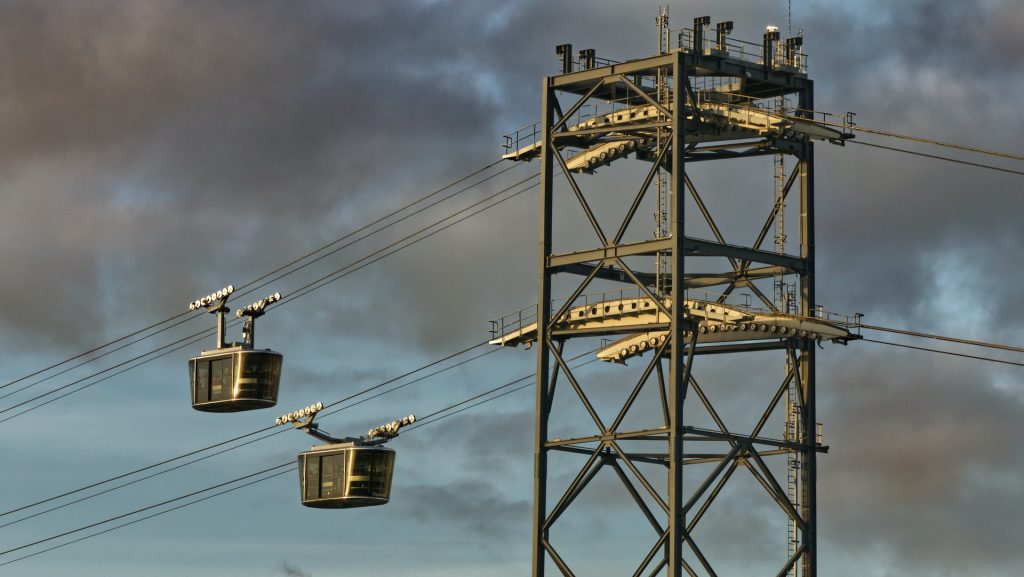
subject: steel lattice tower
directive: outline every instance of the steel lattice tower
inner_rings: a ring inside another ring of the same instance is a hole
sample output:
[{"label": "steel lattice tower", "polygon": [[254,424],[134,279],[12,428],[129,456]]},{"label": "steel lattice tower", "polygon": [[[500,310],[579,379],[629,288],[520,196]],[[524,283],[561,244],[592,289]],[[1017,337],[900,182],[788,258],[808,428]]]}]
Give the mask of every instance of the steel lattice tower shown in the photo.
[{"label": "steel lattice tower", "polygon": [[[718,575],[700,545],[700,523],[737,470],[745,469],[780,508],[791,534],[779,536],[779,575],[816,576],[816,455],[824,450],[816,436],[815,345],[822,341],[844,342],[855,337],[844,322],[816,307],[814,269],[814,139],[840,143],[850,134],[827,127],[814,113],[813,84],[807,75],[800,37],[780,42],[777,30],[768,30],[761,46],[728,39],[733,23],[720,23],[712,33],[708,17],[695,19],[694,29],[668,33],[666,13],[659,17],[659,55],[621,63],[598,60],[590,49],[574,58],[569,44],[558,47],[564,73],[543,79],[542,122],[506,138],[509,160],[541,159],[539,290],[536,317],[520,312],[494,322],[495,345],[537,344],[537,367],[533,533],[533,576],[553,567],[563,575],[576,574],[561,553],[551,530],[601,470],[612,470],[653,529],[650,547],[637,555],[635,575]],[[686,168],[689,163],[729,161],[767,155],[788,155],[795,167],[774,186],[776,198],[754,242],[746,246],[727,242]],[[755,422],[729,428],[694,372],[696,358],[708,355],[743,355],[774,350],[782,362],[762,374],[773,381]],[[571,361],[572,344],[603,337],[615,339],[601,344],[596,356],[615,363],[634,362],[639,376],[620,387],[628,393],[608,421],[591,401],[589,380]],[[579,174],[610,171],[630,154],[648,164],[636,192],[622,196],[613,234],[606,233]],[[663,174],[668,174],[667,229],[643,240],[629,240],[638,213]],[[551,438],[549,425],[561,415],[554,402],[557,388],[568,389],[590,417],[588,434]],[[798,196],[798,254],[761,247],[782,220],[786,197]],[[556,241],[557,227],[571,216],[587,222],[594,239],[587,248],[563,249]],[[552,485],[550,457],[564,452],[587,458],[582,467],[569,469],[571,481],[559,492]],[[658,422],[625,427],[647,389],[657,388]],[[757,286],[788,280],[796,287],[792,312]],[[705,409],[715,427],[695,427],[683,418],[687,395]],[[706,240],[686,235],[685,211],[697,210],[715,239]],[[765,433],[766,425],[781,414],[787,429],[775,439]],[[735,303],[738,289],[750,290],[760,302],[757,307]],[[789,485],[765,461],[772,456],[788,467]],[[596,297],[587,293],[597,282],[621,287]],[[651,468],[667,468],[667,483],[652,481]],[[552,295],[556,278],[569,294]],[[721,289],[715,298],[696,296],[710,288]],[[771,104],[795,100],[795,110]],[[716,265],[725,265],[726,271],[707,272]],[[641,269],[661,262],[652,273]]]}]

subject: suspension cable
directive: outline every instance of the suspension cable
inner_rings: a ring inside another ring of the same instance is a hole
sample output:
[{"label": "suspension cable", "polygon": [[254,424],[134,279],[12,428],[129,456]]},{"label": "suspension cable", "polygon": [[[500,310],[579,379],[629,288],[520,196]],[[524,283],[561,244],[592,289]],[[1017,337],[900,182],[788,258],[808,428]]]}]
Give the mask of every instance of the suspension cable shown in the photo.
[{"label": "suspension cable", "polygon": [[[387,214],[368,224],[299,257],[239,287],[245,289],[307,258],[325,250],[398,214],[476,176],[500,163],[503,159],[499,159],[473,172]],[[191,311],[180,313],[162,321],[157,322],[113,340],[73,356],[1,385],[0,389],[16,384],[83,357],[180,318],[191,314]],[[512,165],[504,169],[427,206],[422,207],[415,212],[385,226],[382,230],[434,206],[506,172],[517,165]],[[265,283],[242,293],[246,294],[264,286]],[[95,358],[100,358],[125,347],[118,348]],[[291,274],[307,265],[304,265],[286,274]],[[44,380],[63,374],[68,371],[63,371]],[[158,331],[154,335],[164,331],[172,327],[167,327]],[[136,339],[127,345],[133,344],[140,341]],[[287,275],[280,275],[276,280]],[[82,365],[78,364],[73,369]]]},{"label": "suspension cable", "polygon": [[4,566],[82,541],[165,514],[195,504],[232,492],[236,490],[286,474],[294,470],[297,466],[293,464],[292,468],[275,473],[263,478],[258,479],[188,502],[133,520],[56,545],[13,559],[0,563],[0,566]]},{"label": "suspension cable", "polygon": [[[167,464],[268,431],[276,426],[268,426],[239,436],[198,449],[140,468],[54,496],[8,510],[0,513],[2,517],[55,500],[72,495]],[[332,406],[346,402],[422,371],[438,365],[487,344],[485,341],[473,345],[385,381],[362,390],[330,404]],[[427,375],[432,376],[449,369],[446,368]],[[451,367],[461,366],[465,361]]]},{"label": "suspension cable", "polygon": [[942,160],[964,165],[987,169],[1018,175],[1024,175],[1024,171],[1020,171],[989,165],[978,163],[937,155],[930,154],[877,144],[865,142],[857,140],[846,140],[845,142],[887,150],[909,154],[933,159]]},{"label": "suspension cable", "polygon": [[1020,347],[1009,345],[982,341],[951,337],[942,335],[932,334],[902,329],[869,325],[854,325],[860,328],[870,330],[893,333],[922,338],[925,338],[949,342],[1008,351],[1024,353],[1024,347]]},{"label": "suspension cable", "polygon": [[[276,426],[262,429],[213,446],[218,446],[272,429],[277,429],[267,434],[250,440],[179,464],[168,468],[44,510],[0,525],[0,529],[61,509],[182,468],[190,465],[260,441],[287,431]],[[354,407],[407,387],[499,351],[500,349],[494,348],[485,352],[370,396],[359,400],[334,410],[322,413],[323,416],[329,416]],[[338,401],[325,405],[329,407],[334,406],[383,386],[466,352],[488,343],[481,343],[475,346],[456,353],[438,361],[394,378]],[[53,499],[76,493],[146,469],[169,463],[183,457],[176,457],[151,466],[70,492],[58,496]],[[49,501],[44,500],[22,508],[26,508]],[[201,449],[184,456],[194,455],[207,449]],[[15,511],[11,510],[1,515],[2,516]]]},{"label": "suspension cable", "polygon": [[1000,157],[1015,160],[1024,160],[1024,156],[1020,155],[987,149],[965,145],[946,142],[933,139],[912,136],[878,129],[874,129],[860,126],[826,121],[817,119],[814,123],[828,126],[837,127],[849,130],[927,144],[975,153]]},{"label": "suspension cable", "polygon": [[[63,543],[20,557],[3,562],[0,566],[6,565],[93,537],[221,495],[225,494],[237,489],[271,479],[289,472],[295,468],[294,462],[287,462],[269,468],[195,491],[92,523],[26,544],[0,551],[0,556],[8,554],[90,529],[166,505],[200,495],[226,485],[230,485],[280,469],[288,468],[268,476],[164,510]],[[463,407],[457,411],[418,424],[406,430],[411,430],[436,422],[453,415],[505,396],[513,392],[524,389],[533,383],[529,383],[519,387]],[[425,418],[433,417],[484,396],[512,386],[532,377],[535,373],[520,378],[432,413]],[[568,360],[571,362],[593,353],[596,349],[583,353]],[[596,361],[596,358],[572,367],[576,369]]]},{"label": "suspension cable", "polygon": [[[425,233],[443,222],[480,206],[537,177],[537,173],[506,187],[491,195],[410,234],[303,286],[281,301],[278,306],[291,302],[410,246],[414,245],[472,217],[514,198],[537,186],[536,183],[526,187],[477,210],[470,212],[435,230]],[[40,407],[84,389],[179,349],[194,343],[212,333],[212,328],[185,338],[198,337],[174,349],[155,356],[102,379],[92,382],[16,414],[0,420],[1,423],[11,420]],[[120,367],[178,343],[181,339],[125,361],[119,364],[31,398],[1,410],[0,415],[50,395],[115,368]],[[230,322],[228,326],[236,325],[238,320]],[[407,241],[406,245],[398,246]]]},{"label": "suspension cable", "polygon": [[943,350],[898,343],[864,338],[863,341],[868,342],[916,350],[936,353],[965,358],[980,360],[997,363],[1010,365],[1024,367],[1024,363],[966,354]]}]

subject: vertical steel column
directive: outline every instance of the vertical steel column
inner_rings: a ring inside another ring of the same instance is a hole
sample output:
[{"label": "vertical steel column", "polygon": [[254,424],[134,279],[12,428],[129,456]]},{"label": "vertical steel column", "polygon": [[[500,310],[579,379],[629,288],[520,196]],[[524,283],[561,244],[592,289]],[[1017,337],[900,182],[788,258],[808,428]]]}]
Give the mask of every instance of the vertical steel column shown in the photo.
[{"label": "vertical steel column", "polygon": [[668,577],[683,577],[682,553],[686,531],[683,488],[683,411],[688,375],[688,360],[684,353],[684,312],[683,308],[684,292],[684,213],[685,189],[684,170],[685,138],[685,91],[686,71],[682,51],[676,51],[672,69],[672,126],[670,227],[672,239],[672,252],[670,256],[671,288],[672,305],[670,318],[669,351],[669,415],[670,419],[669,438],[669,520],[668,524],[669,542]]},{"label": "vertical steel column", "polygon": [[[805,449],[801,477],[803,500],[801,514],[807,524],[803,539],[805,551],[802,561],[802,577],[817,577],[816,552],[816,453],[815,347],[813,341],[808,341],[803,344],[800,357],[800,366],[805,408],[803,425]],[[814,144],[809,140],[803,144],[800,162],[800,211],[801,257],[807,261],[807,268],[800,278],[800,315],[809,316],[813,313],[815,302],[814,191]],[[800,92],[799,105],[800,110],[814,110],[813,85],[809,80],[807,88]]]},{"label": "vertical steel column", "polygon": [[546,516],[547,439],[550,408],[549,383],[550,355],[549,338],[551,283],[552,276],[549,270],[548,261],[552,251],[553,155],[559,152],[552,146],[551,129],[554,124],[555,94],[550,86],[549,77],[544,77],[542,92],[542,130],[540,227],[537,325],[538,335],[537,344],[536,383],[534,495],[532,559],[534,577],[543,577],[545,566],[545,544],[547,537],[543,528]]},{"label": "vertical steel column", "polygon": [[225,348],[227,346],[226,341],[226,330],[225,315],[230,309],[224,305],[224,301],[221,301],[220,307],[216,310],[217,322],[217,349]]}]

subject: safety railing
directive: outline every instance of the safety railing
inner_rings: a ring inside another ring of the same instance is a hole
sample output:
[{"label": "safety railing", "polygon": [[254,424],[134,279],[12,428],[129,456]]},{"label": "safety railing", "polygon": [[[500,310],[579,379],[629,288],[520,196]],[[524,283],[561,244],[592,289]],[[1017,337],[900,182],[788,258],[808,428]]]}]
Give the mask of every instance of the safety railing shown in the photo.
[{"label": "safety railing", "polygon": [[504,142],[503,147],[506,155],[510,154],[531,146],[536,145],[541,141],[541,135],[540,122],[538,121],[518,129],[515,132],[504,135]]},{"label": "safety railing", "polygon": [[504,336],[516,332],[531,324],[536,322],[537,314],[537,309],[536,305],[525,307],[496,319],[490,321],[491,327],[490,332],[492,340]]},{"label": "safety railing", "polygon": [[[751,42],[725,37],[720,43],[715,30],[705,30],[699,50],[701,55],[712,55],[725,56],[746,62],[762,65],[766,65],[763,45]],[[806,73],[808,69],[809,57],[801,50],[788,50],[783,42],[776,42],[774,46],[770,60],[767,64],[773,67],[791,69],[796,72]],[[687,28],[670,30],[670,37],[674,36],[677,40],[677,48],[685,52],[691,52],[694,48],[694,30]]]},{"label": "safety railing", "polygon": [[[570,72],[577,72],[597,68],[609,66],[622,63],[619,61],[598,57],[594,55],[587,56],[584,51],[580,51],[576,56],[569,61],[570,65]],[[559,66],[556,70],[556,74],[562,74],[567,73]],[[561,65],[561,59],[559,58],[559,64]]]}]

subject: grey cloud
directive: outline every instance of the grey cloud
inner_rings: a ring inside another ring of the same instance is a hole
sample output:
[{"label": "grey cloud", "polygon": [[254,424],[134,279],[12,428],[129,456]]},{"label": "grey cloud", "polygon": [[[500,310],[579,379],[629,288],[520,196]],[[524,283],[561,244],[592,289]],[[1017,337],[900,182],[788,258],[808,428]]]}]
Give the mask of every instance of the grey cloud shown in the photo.
[{"label": "grey cloud", "polygon": [[1023,461],[1012,440],[1020,435],[1020,396],[996,386],[990,374],[977,365],[924,357],[918,352],[902,353],[867,349],[858,358],[848,357],[830,374],[828,405],[823,412],[832,452],[820,460],[822,502],[829,505],[823,512],[823,533],[865,552],[883,546],[892,553],[893,561],[908,570],[940,571],[944,567],[971,566],[1001,572],[1007,563],[1020,562],[1021,540],[1013,528],[1020,511]]},{"label": "grey cloud", "polygon": [[[22,306],[7,308],[7,323],[31,331],[62,325],[61,338],[69,343],[93,335],[106,310],[72,314],[72,296],[105,290],[103,278],[123,267],[134,270],[136,281],[158,289],[145,298],[115,286],[116,299],[139,304],[174,294],[179,301],[200,275],[224,276],[222,263],[248,259],[266,252],[275,238],[331,237],[311,228],[334,227],[333,216],[351,210],[346,200],[372,200],[377,190],[408,190],[411,179],[396,164],[421,174],[416,180],[435,181],[461,170],[481,138],[492,142],[486,110],[495,104],[485,88],[459,83],[462,68],[482,68],[455,38],[476,15],[462,10],[463,22],[405,4],[389,20],[323,3],[296,10],[282,3],[211,4],[198,11],[175,11],[165,3],[61,4],[7,3],[2,19],[13,33],[4,35],[3,107],[9,123],[0,145],[9,160],[2,173],[5,200],[5,265],[20,270],[24,285],[6,284],[4,297]],[[29,286],[52,286],[68,291],[57,308],[28,320]],[[383,47],[378,40],[392,33],[397,19],[408,19],[406,42]],[[447,150],[444,156],[423,154],[440,146]],[[106,253],[113,262],[109,271],[99,255]],[[435,60],[439,50],[454,58]]]},{"label": "grey cloud", "polygon": [[312,577],[312,574],[304,571],[298,567],[287,562],[283,562],[281,565],[281,573],[287,577]]},{"label": "grey cloud", "polygon": [[[470,411],[454,415],[438,425],[425,428],[420,432],[403,436],[401,441],[408,446],[411,453],[432,454],[446,447],[445,455],[457,455],[463,460],[456,464],[466,475],[510,475],[521,462],[530,459],[533,436],[533,417],[530,411],[521,410],[509,413],[496,413],[487,414]],[[528,391],[516,394],[529,397]],[[488,383],[487,388],[501,383]]]},{"label": "grey cloud", "polygon": [[[915,306],[929,299],[936,281],[932,264],[945,261],[950,275],[957,270],[955,255],[970,252],[973,275],[997,279],[1020,258],[1015,250],[1005,250],[1024,241],[1009,221],[1022,207],[1012,177],[981,169],[850,144],[844,149],[829,147],[819,153],[818,177],[820,292],[822,303],[836,302],[879,317],[906,319],[907,325],[931,322],[927,314],[914,313]],[[974,82],[946,82],[948,71],[937,73],[937,82],[930,85],[921,78],[923,64],[909,59],[904,77],[885,74],[886,67],[866,62],[835,73],[826,68],[818,77],[819,85],[835,88],[828,105],[861,112],[857,120],[868,127],[1011,151],[1019,148],[1018,139],[1000,128],[1006,118],[992,101],[992,94],[1007,91],[993,75]],[[1002,166],[996,158],[964,155],[947,149],[930,149],[926,152]],[[858,140],[918,150],[925,150],[911,143],[860,134]],[[997,286],[984,297],[1001,301],[1011,292]]]},{"label": "grey cloud", "polygon": [[500,493],[489,483],[481,481],[447,481],[443,486],[419,485],[403,487],[402,507],[408,507],[412,516],[426,526],[443,521],[447,533],[455,526],[464,532],[493,539],[505,538],[524,529],[527,525],[530,503],[529,499],[512,499]]},{"label": "grey cloud", "polygon": [[[185,301],[339,236],[404,201],[495,159],[501,134],[537,118],[541,75],[555,72],[554,45],[563,42],[622,59],[653,53],[655,3],[349,2],[345,3],[217,2],[196,6],[154,2],[6,2],[0,8],[0,113],[6,124],[0,142],[6,162],[0,170],[3,339],[13,347],[93,344],[179,311]],[[969,570],[1010,576],[1020,564],[1021,459],[1009,441],[1020,437],[1020,393],[1015,374],[856,342],[823,354],[821,411],[832,453],[820,459],[821,543],[877,573],[936,574]],[[869,322],[1019,341],[1021,313],[1015,282],[1020,265],[1018,177],[850,145],[817,147],[819,300],[828,307],[868,313]],[[264,321],[260,344],[286,352],[286,384],[299,392],[388,379],[399,365],[486,338],[486,320],[535,300],[536,202],[529,192],[519,205],[511,203],[336,284]],[[806,30],[819,108],[839,113],[854,109],[865,126],[1005,149],[1020,149],[1013,97],[1020,85],[1020,10],[1012,3],[877,2],[870,13],[832,4],[794,3],[794,23]],[[395,441],[403,450],[399,463],[429,464],[443,446],[445,474],[424,465],[408,469],[414,484],[396,489],[391,507],[411,512],[415,531],[454,525],[459,536],[526,540],[533,413],[526,409],[509,415],[468,412]],[[737,21],[737,37],[756,41],[762,26],[786,14],[782,1],[738,8],[707,2],[672,6],[675,27],[700,14]],[[702,364],[697,378],[740,430],[752,413],[735,394],[749,368]],[[715,505],[716,519],[740,518],[757,533],[774,531],[779,513],[753,487]],[[719,558],[740,558],[740,546],[766,555],[782,547],[710,519],[702,534]],[[770,168],[737,180],[711,174],[696,183],[712,202],[728,200],[731,187],[761,182],[770,200]],[[595,403],[621,401],[619,367],[600,367]],[[445,405],[453,387],[406,396],[394,404]],[[740,239],[748,221],[758,228],[764,213],[726,204]],[[361,253],[353,250],[285,283],[286,290]],[[531,372],[534,352],[510,351],[503,362]],[[614,526],[613,520],[582,517],[582,530]],[[585,497],[623,496],[612,481]],[[270,463],[294,458],[293,446],[263,456]],[[327,430],[347,435],[349,425],[327,423]],[[838,575],[855,574],[829,557]],[[593,428],[581,410],[576,425]]]}]

